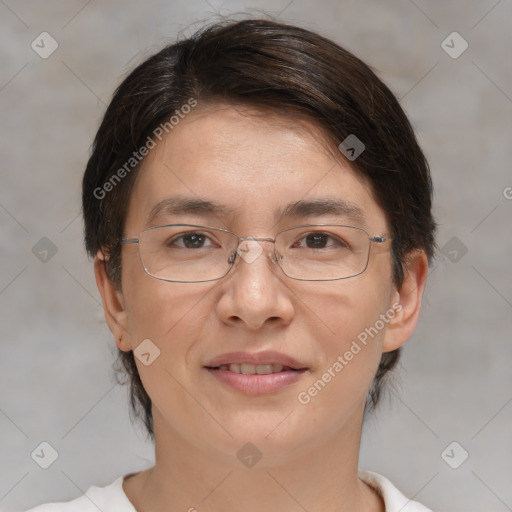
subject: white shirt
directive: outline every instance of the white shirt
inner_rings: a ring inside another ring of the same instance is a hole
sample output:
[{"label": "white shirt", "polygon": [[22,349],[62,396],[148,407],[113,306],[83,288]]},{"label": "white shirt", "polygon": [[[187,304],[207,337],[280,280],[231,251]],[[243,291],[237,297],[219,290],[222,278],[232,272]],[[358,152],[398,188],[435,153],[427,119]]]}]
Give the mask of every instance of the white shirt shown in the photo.
[{"label": "white shirt", "polygon": [[[42,504],[26,512],[96,512],[100,510],[106,512],[136,512],[136,510],[126,495],[122,486],[125,476],[122,476],[106,487],[91,486],[84,495],[71,501],[66,502]],[[376,473],[360,470],[358,476],[381,496],[385,504],[385,512],[433,512],[419,503],[408,499],[387,479]]]}]

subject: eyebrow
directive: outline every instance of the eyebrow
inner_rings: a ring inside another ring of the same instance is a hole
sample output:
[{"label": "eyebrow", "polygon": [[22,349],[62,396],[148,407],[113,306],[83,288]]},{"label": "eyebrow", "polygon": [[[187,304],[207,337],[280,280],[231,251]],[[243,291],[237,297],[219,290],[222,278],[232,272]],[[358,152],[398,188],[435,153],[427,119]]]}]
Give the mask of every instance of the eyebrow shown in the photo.
[{"label": "eyebrow", "polygon": [[366,217],[363,210],[355,204],[345,200],[337,198],[326,198],[328,199],[300,200],[289,204],[279,213],[276,216],[280,218],[299,217],[309,217],[327,215],[345,217],[357,223],[364,223]]},{"label": "eyebrow", "polygon": [[218,216],[226,216],[232,213],[233,209],[221,204],[206,200],[193,198],[177,197],[173,197],[171,198],[167,198],[161,201],[154,206],[148,216],[148,223],[150,223],[159,215],[195,214],[200,215],[208,214]]},{"label": "eyebrow", "polygon": [[[357,223],[364,223],[366,217],[363,210],[358,206],[348,201],[337,198],[328,198],[324,199],[300,200],[288,204],[283,208],[278,208],[274,213],[274,217],[281,220],[294,217],[310,217],[326,215],[341,217],[345,217]],[[175,197],[163,199],[153,207],[148,217],[148,223],[151,223],[158,215],[171,215],[186,214],[201,215],[208,214],[221,217],[225,217],[234,213],[236,209],[211,201],[197,198]]]}]

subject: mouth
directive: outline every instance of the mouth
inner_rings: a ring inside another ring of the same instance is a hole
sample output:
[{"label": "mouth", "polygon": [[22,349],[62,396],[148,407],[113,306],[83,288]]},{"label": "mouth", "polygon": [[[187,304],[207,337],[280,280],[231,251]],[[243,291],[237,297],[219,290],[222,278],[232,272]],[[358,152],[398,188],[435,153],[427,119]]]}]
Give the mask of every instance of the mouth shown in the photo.
[{"label": "mouth", "polygon": [[250,395],[256,395],[276,392],[298,381],[304,373],[308,371],[308,367],[288,356],[274,352],[264,352],[253,354],[239,352],[222,355],[207,363],[204,367],[217,381],[233,390]]},{"label": "mouth", "polygon": [[215,368],[209,368],[215,370],[229,371],[229,372],[247,375],[266,375],[274,373],[279,373],[285,371],[303,371],[300,369],[296,369],[280,364],[269,363],[256,365],[247,363],[237,364],[239,363],[233,363],[229,364],[221,365]]}]

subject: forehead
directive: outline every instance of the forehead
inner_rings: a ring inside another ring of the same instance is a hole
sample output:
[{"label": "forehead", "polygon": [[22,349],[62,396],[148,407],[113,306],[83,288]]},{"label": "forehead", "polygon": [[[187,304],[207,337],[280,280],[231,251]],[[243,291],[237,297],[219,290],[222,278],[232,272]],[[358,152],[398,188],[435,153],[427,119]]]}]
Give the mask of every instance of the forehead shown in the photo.
[{"label": "forehead", "polygon": [[131,196],[127,221],[128,229],[144,229],[150,224],[156,225],[181,210],[187,210],[189,214],[206,214],[209,208],[217,218],[221,218],[233,228],[238,224],[259,229],[275,225],[284,216],[296,220],[331,215],[340,205],[343,214],[353,214],[351,220],[380,229],[385,229],[385,217],[373,197],[369,183],[360,175],[329,146],[319,129],[307,121],[257,111],[248,108],[223,105],[216,105],[194,111],[178,123],[147,155],[137,176]]}]

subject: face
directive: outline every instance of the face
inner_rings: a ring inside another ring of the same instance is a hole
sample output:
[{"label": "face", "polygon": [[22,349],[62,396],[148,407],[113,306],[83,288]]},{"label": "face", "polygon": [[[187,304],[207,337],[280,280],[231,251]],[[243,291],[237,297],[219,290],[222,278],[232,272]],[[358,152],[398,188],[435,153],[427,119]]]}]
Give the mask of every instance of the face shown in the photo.
[{"label": "face", "polygon": [[[122,291],[113,292],[118,303],[106,317],[123,350],[135,349],[143,340],[151,340],[150,351],[159,350],[159,355],[149,366],[136,359],[142,382],[151,399],[156,431],[216,457],[234,461],[238,449],[249,441],[264,453],[268,464],[281,462],[292,454],[314,449],[321,443],[330,443],[360,424],[366,396],[383,351],[398,348],[408,333],[400,333],[400,292],[393,286],[389,244],[373,244],[367,271],[353,278],[330,281],[301,281],[288,278],[272,258],[273,245],[261,241],[262,253],[252,262],[238,257],[228,275],[217,281],[194,283],[172,283],[150,277],[143,269],[136,244],[124,244],[122,256]],[[132,190],[124,236],[136,237],[149,226],[185,223],[229,229],[240,237],[273,237],[280,231],[303,224],[342,224],[362,227],[372,236],[390,235],[385,215],[373,198],[370,186],[339,158],[335,159],[313,126],[228,106],[211,107],[190,114],[146,157]],[[214,210],[175,211],[170,208],[153,209],[163,201],[176,198],[207,201],[220,207]],[[349,209],[304,209],[287,214],[285,209],[290,203],[336,201],[353,206]],[[280,364],[286,367],[244,368],[248,371],[276,372],[271,375],[239,375],[236,364]]]}]

